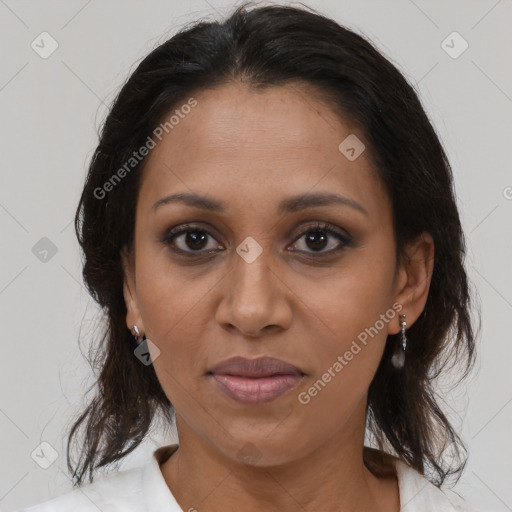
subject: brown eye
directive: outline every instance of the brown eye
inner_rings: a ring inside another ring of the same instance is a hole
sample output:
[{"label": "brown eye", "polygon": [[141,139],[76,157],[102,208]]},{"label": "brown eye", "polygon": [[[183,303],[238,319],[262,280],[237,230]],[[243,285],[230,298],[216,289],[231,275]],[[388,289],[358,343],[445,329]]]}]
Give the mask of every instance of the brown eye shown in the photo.
[{"label": "brown eye", "polygon": [[299,251],[314,255],[318,253],[321,255],[334,253],[351,244],[351,240],[349,236],[325,224],[317,224],[302,232],[300,236],[296,240],[293,247]]},{"label": "brown eye", "polygon": [[204,248],[207,244],[208,234],[203,231],[194,230],[196,231],[189,231],[185,233],[184,243],[186,247],[195,250],[200,250]]},{"label": "brown eye", "polygon": [[162,242],[170,247],[174,250],[181,253],[187,253],[191,254],[196,253],[209,253],[216,249],[222,248],[215,240],[209,232],[201,228],[192,226],[181,226],[172,230],[163,238]]}]

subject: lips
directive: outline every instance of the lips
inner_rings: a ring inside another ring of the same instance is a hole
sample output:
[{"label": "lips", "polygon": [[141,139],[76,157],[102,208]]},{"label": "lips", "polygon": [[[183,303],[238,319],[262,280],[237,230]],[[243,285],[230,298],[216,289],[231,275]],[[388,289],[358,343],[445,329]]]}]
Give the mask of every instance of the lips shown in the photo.
[{"label": "lips", "polygon": [[278,359],[270,357],[263,357],[251,360],[241,357],[235,357],[217,364],[208,372],[216,386],[216,388],[231,399],[239,403],[247,405],[256,405],[271,402],[297,386],[301,382],[305,375],[300,369],[290,364]]},{"label": "lips", "polygon": [[304,373],[298,368],[281,360],[271,357],[262,357],[255,359],[249,359],[242,357],[234,357],[221,362],[211,368],[210,373],[224,375],[241,376],[251,378],[256,378],[267,377],[275,375],[304,375]]}]

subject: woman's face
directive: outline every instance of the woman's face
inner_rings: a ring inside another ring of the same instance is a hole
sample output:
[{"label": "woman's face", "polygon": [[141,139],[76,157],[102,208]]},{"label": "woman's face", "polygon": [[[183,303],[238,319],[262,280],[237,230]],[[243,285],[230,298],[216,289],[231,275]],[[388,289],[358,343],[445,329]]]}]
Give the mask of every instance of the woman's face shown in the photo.
[{"label": "woman's face", "polygon": [[[299,86],[271,87],[262,92],[253,92],[240,83],[194,94],[195,107],[178,109],[180,119],[157,142],[147,161],[137,203],[135,234],[135,258],[126,267],[125,296],[128,309],[127,326],[137,325],[160,351],[153,364],[162,388],[175,408],[180,436],[194,436],[233,460],[249,457],[255,465],[282,463],[313,452],[329,440],[343,442],[354,435],[362,440],[367,391],[381,358],[388,333],[398,333],[397,301],[405,283],[396,270],[391,204],[382,184],[375,176],[369,156],[354,136],[364,143],[362,134]],[[218,381],[266,388],[248,377],[223,377],[209,373],[215,365],[235,356],[253,359],[263,356],[275,357],[300,369],[299,377],[267,377],[268,386],[287,390],[278,396],[264,391],[225,393]],[[156,202],[175,194],[204,197],[203,201],[168,200],[155,207]],[[173,239],[170,229],[181,231]]]}]

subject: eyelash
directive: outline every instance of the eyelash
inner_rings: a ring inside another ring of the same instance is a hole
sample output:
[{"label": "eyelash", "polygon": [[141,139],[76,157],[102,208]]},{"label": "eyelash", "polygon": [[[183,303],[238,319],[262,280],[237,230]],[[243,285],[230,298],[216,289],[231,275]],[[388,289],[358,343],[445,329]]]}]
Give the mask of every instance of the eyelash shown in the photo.
[{"label": "eyelash", "polygon": [[[341,242],[340,247],[326,251],[319,252],[297,251],[300,253],[306,254],[308,257],[319,258],[330,256],[351,245],[352,241],[349,236],[325,223],[318,222],[313,225],[309,226],[295,238],[293,244],[299,241],[303,236],[316,231],[321,231],[336,238]],[[190,224],[186,224],[170,230],[166,233],[161,242],[170,247],[172,242],[179,236],[191,232],[198,232],[203,233],[210,237],[214,238],[207,230],[198,225]],[[181,249],[171,248],[173,252],[189,257],[195,257],[207,254],[210,255],[216,251],[185,251]]]}]

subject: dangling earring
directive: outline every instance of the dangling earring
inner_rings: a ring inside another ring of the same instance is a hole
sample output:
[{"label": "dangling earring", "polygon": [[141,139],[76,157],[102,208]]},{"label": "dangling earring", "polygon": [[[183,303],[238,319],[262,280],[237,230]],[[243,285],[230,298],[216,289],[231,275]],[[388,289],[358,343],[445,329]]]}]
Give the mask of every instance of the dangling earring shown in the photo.
[{"label": "dangling earring", "polygon": [[136,334],[135,336],[132,336],[132,344],[134,347],[135,348],[140,345],[141,342],[144,341],[136,324],[132,327]]},{"label": "dangling earring", "polygon": [[400,342],[397,346],[391,360],[392,363],[395,368],[399,369],[403,368],[405,361],[405,352],[407,344],[406,329],[407,322],[406,321],[406,314],[400,314],[399,316],[401,329],[400,338]]}]

